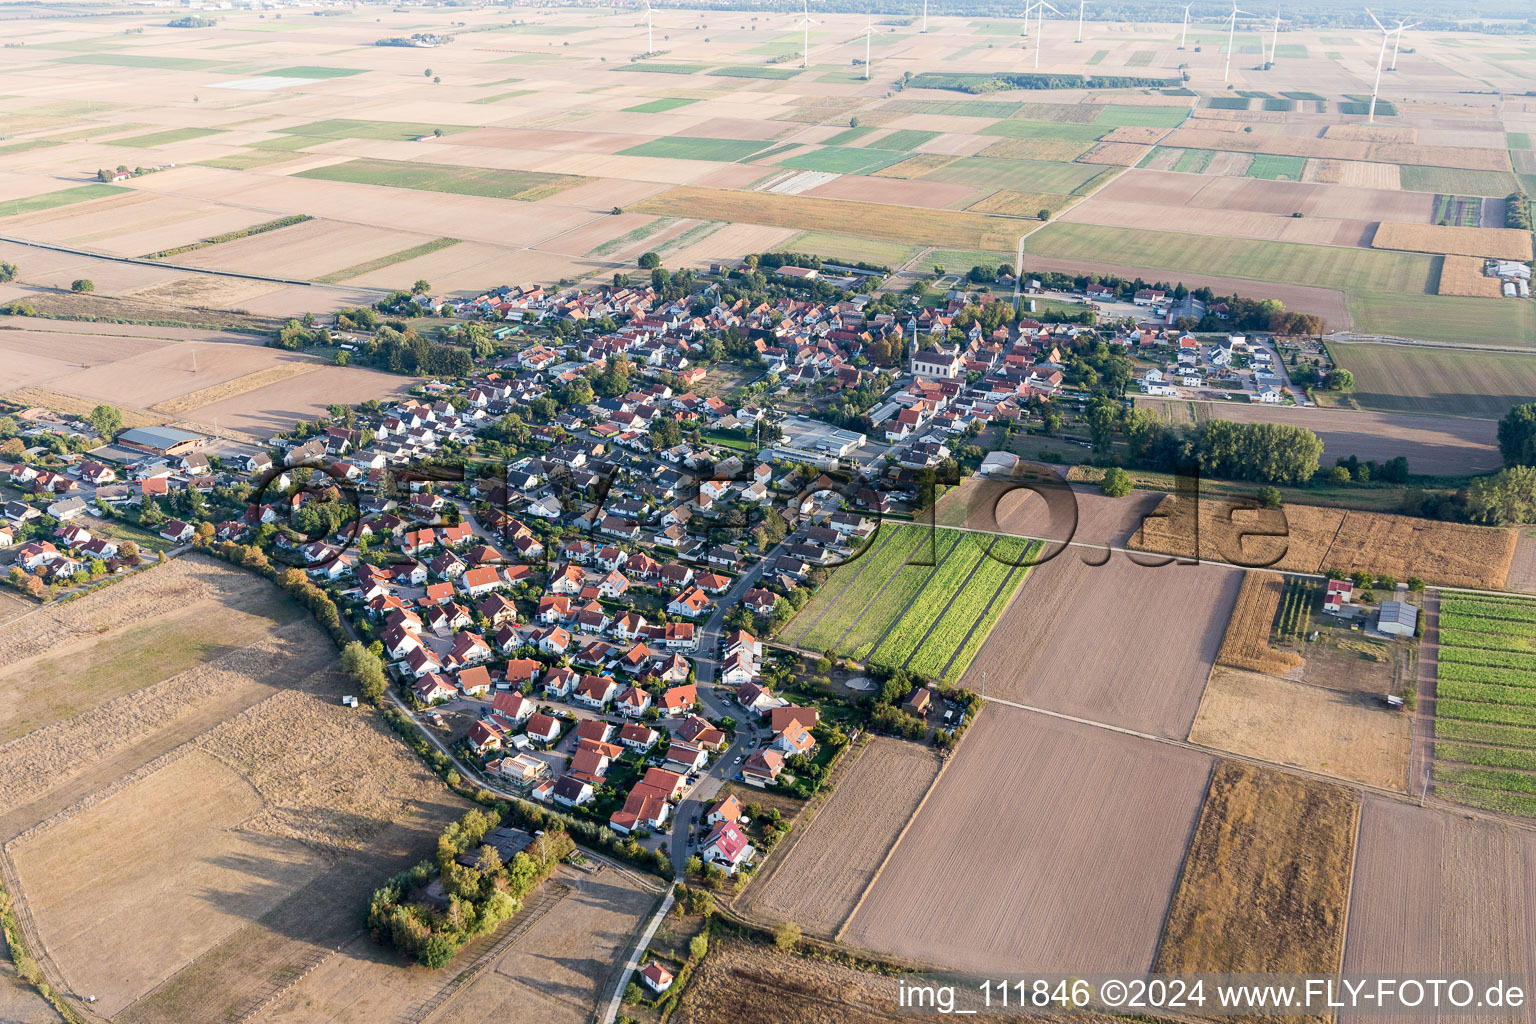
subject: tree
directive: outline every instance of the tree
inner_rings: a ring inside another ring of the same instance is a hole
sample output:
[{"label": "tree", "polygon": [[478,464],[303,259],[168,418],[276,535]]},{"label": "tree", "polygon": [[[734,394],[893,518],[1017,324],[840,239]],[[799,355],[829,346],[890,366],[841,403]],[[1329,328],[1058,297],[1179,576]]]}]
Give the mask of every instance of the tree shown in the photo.
[{"label": "tree", "polygon": [[1262,508],[1278,508],[1282,502],[1281,492],[1273,486],[1266,486],[1260,488],[1257,494],[1257,499]]},{"label": "tree", "polygon": [[94,284],[90,279],[75,279],[71,285],[72,291],[76,293],[90,293],[94,291]]},{"label": "tree", "polygon": [[858,128],[860,125],[860,120],[857,115],[850,117],[849,124],[849,128]]},{"label": "tree", "polygon": [[1131,491],[1132,483],[1128,473],[1122,467],[1110,467],[1106,471],[1101,484],[1101,489],[1105,495],[1116,498],[1123,497]]},{"label": "tree", "polygon": [[1354,378],[1352,372],[1341,367],[1337,367],[1329,373],[1327,380],[1328,390],[1341,391],[1348,391],[1354,388]]},{"label": "tree", "polygon": [[342,654],[342,665],[349,678],[357,685],[365,698],[372,702],[378,700],[384,693],[387,683],[382,662],[376,654],[359,642],[353,641],[344,648]]},{"label": "tree", "polygon": [[661,259],[659,255],[653,251],[647,251],[640,256],[637,262],[640,268],[650,270],[655,270],[661,266]]},{"label": "tree", "polygon": [[799,926],[793,922],[786,921],[781,923],[774,928],[774,941],[777,948],[783,951],[790,951],[799,943],[802,934]]},{"label": "tree", "polygon": [[439,969],[447,965],[452,959],[457,950],[457,944],[450,936],[443,934],[432,934],[421,946],[417,956],[418,962],[431,969]]},{"label": "tree", "polygon": [[428,68],[424,70],[423,75],[428,78],[432,77],[432,69]]},{"label": "tree", "polygon": [[120,411],[112,405],[100,404],[93,408],[88,418],[93,428],[101,436],[108,439],[113,439],[122,428],[122,416]]},{"label": "tree", "polygon": [[422,295],[431,292],[431,286],[429,282],[423,279],[419,279],[412,284],[412,295]]},{"label": "tree", "polygon": [[1536,402],[1528,402],[1511,408],[1500,421],[1497,433],[1500,451],[1507,467],[1536,465]]},{"label": "tree", "polygon": [[1037,211],[1037,219],[1043,222],[1049,220],[1050,216],[1050,211],[1046,208],[1042,208]]},{"label": "tree", "polygon": [[1335,485],[1343,485],[1351,482],[1351,475],[1348,469],[1342,466],[1337,466],[1330,470],[1328,475],[1329,482]]},{"label": "tree", "polygon": [[7,283],[13,281],[19,273],[19,269],[16,264],[5,261],[0,261],[0,283]]},{"label": "tree", "polygon": [[434,84],[440,84],[441,80],[439,76],[434,76],[432,80]]}]

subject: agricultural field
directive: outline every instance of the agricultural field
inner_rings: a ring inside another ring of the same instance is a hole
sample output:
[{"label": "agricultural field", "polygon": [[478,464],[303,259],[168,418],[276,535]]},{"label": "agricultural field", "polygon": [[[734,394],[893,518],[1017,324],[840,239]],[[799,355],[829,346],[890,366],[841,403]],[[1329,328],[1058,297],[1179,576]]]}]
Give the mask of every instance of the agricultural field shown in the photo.
[{"label": "agricultural field", "polygon": [[1528,262],[1532,257],[1531,232],[1522,230],[1418,224],[1384,221],[1378,225],[1372,244],[1373,248],[1428,253],[1481,257]]},{"label": "agricultural field", "polygon": [[[1215,768],[1164,929],[1153,970],[1158,972],[1335,973],[1341,967],[1359,811],[1359,796],[1347,788],[1241,762],[1220,761]],[[1297,1018],[1271,1015],[1266,1020],[1293,1020]],[[1330,1020],[1332,1015],[1318,1014],[1308,1019]]]},{"label": "agricultural field", "polygon": [[898,525],[884,541],[878,539],[868,553],[837,568],[817,596],[803,608],[784,634],[801,647],[818,650],[830,649],[859,661],[906,669],[937,679],[958,680],[1026,577],[1032,547],[1023,541],[941,529],[930,535],[926,526]]},{"label": "agricultural field", "polygon": [[498,170],[486,168],[420,166],[398,161],[360,159],[298,172],[297,177],[494,198],[530,201],[545,198],[564,188],[581,183],[582,179],[575,176]]},{"label": "agricultural field", "polygon": [[1216,658],[1218,664],[1276,675],[1284,675],[1300,666],[1302,659],[1293,653],[1272,648],[1269,639],[1283,595],[1289,597],[1284,578],[1271,573],[1250,571],[1245,573],[1235,606]]},{"label": "agricultural field", "polygon": [[1356,382],[1350,398],[1365,408],[1408,413],[1433,413],[1498,420],[1514,405],[1536,400],[1536,367],[1530,359],[1516,354],[1421,348],[1411,350],[1400,346],[1330,343],[1329,352],[1338,364],[1352,371]]},{"label": "agricultural field", "polygon": [[[339,706],[344,686],[331,642],[267,582],[217,563],[187,555],[46,613],[55,628],[40,631],[35,617],[0,631],[6,664],[41,671],[44,665],[64,665],[47,721],[12,722],[3,760],[7,770],[4,848],[39,940],[70,991],[95,993],[99,1010],[133,1022],[214,1021],[266,998],[275,975],[312,963],[317,953],[357,934],[356,909],[377,882],[421,855],[443,823],[463,809],[377,719]],[[228,621],[235,631],[212,646],[191,627],[192,617]],[[106,845],[119,854],[104,862],[93,853]]]},{"label": "agricultural field", "polygon": [[747,889],[751,913],[763,919],[794,922],[810,933],[829,937],[838,931],[853,911],[940,771],[941,762],[931,747],[882,736],[865,747],[837,783],[834,793],[809,822],[799,825],[792,836],[793,848]]},{"label": "agricultural field", "polygon": [[[967,689],[985,693],[1047,710],[1177,739],[1187,736],[1240,584],[1240,573],[1216,566],[1140,566],[1117,554],[1101,565],[1088,564],[1077,549],[1071,549],[1033,569],[1024,588],[960,682]],[[1114,623],[1116,643],[1101,643],[1106,622]],[[1155,618],[1134,612],[1155,604],[1165,611]]]},{"label": "agricultural field", "polygon": [[1484,809],[1536,818],[1536,687],[1536,602],[1522,598],[1442,594],[1439,600],[1437,625],[1434,775],[1435,792],[1444,798]]},{"label": "agricultural field", "polygon": [[[967,732],[966,739],[840,937],[852,945],[967,971],[1015,970],[1022,962],[1044,972],[1148,971],[1208,777],[1210,759],[1201,754],[998,705],[989,705]],[[986,892],[986,899],[960,900],[954,893]],[[1058,823],[1042,830],[1040,821]]]}]

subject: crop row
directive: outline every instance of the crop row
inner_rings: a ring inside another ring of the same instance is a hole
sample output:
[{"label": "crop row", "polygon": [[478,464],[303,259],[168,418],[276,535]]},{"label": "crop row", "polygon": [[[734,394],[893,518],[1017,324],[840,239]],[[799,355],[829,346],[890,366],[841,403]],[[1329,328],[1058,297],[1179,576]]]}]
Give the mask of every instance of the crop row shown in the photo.
[{"label": "crop row", "polygon": [[1435,724],[1435,739],[1457,742],[1483,743],[1527,750],[1536,750],[1536,730],[1503,725],[1486,724],[1478,722],[1460,721],[1437,716]]},{"label": "crop row", "polygon": [[1434,776],[1436,781],[1478,788],[1536,795],[1536,775],[1527,775],[1519,772],[1485,768],[1464,768],[1448,766],[1436,766]]},{"label": "crop row", "polygon": [[[935,539],[933,557],[935,565],[907,564],[900,568],[890,583],[857,619],[852,631],[839,646],[839,651],[858,661],[863,661],[891,626],[892,634],[903,627],[901,619],[909,605],[924,588],[928,582],[949,560],[963,534],[945,530]],[[915,557],[927,557],[928,547],[925,541],[918,546]]]},{"label": "crop row", "polygon": [[1442,628],[1439,632],[1439,641],[1442,646],[1463,647],[1472,647],[1488,650],[1500,650],[1518,653],[1536,653],[1536,643],[1527,638],[1469,631],[1455,628]]},{"label": "crop row", "polygon": [[1442,613],[1447,612],[1482,616],[1513,621],[1522,621],[1536,624],[1536,602],[1522,599],[1500,600],[1457,598],[1442,599],[1441,608]]},{"label": "crop row", "polygon": [[1536,727],[1536,709],[1524,707],[1515,707],[1472,701],[1439,697],[1436,701],[1436,715],[1448,718],[1495,724]]},{"label": "crop row", "polygon": [[[832,645],[852,623],[865,606],[903,565],[926,535],[926,530],[920,526],[902,525],[882,544],[854,561],[838,567],[819,595],[828,594],[831,605],[818,620],[806,619],[816,623],[798,641],[799,646],[820,651]],[[816,609],[820,601],[813,601],[802,610],[801,616],[820,614]],[[840,585],[840,592],[830,589]],[[883,532],[891,527],[881,527]]]},{"label": "crop row", "polygon": [[1465,764],[1536,771],[1536,751],[1525,749],[1508,749],[1496,747],[1436,742],[1435,747],[1435,757],[1441,760],[1459,762]]},{"label": "crop row", "polygon": [[1448,664],[1471,665],[1478,665],[1518,670],[1536,673],[1536,653],[1529,654],[1464,647],[1454,648],[1442,647],[1436,656],[1441,667]]},{"label": "crop row", "polygon": [[989,541],[981,535],[962,534],[951,555],[938,568],[901,615],[895,627],[871,654],[871,660],[895,668],[903,667],[928,632],[951,603],[959,604],[965,601],[964,589],[968,589],[968,579],[986,560],[985,548]]},{"label": "crop row", "polygon": [[1317,587],[1313,581],[1288,580],[1283,605],[1279,617],[1278,633],[1282,637],[1300,640],[1310,625],[1310,614],[1316,603]]},{"label": "crop row", "polygon": [[1457,785],[1436,785],[1437,795],[1465,805],[1491,811],[1527,817],[1536,817],[1536,798],[1500,790]]},{"label": "crop row", "polygon": [[1525,671],[1474,665],[1440,664],[1437,668],[1437,678],[1443,682],[1477,683],[1536,688],[1536,674]]},{"label": "crop row", "polygon": [[983,557],[962,594],[956,598],[908,663],[911,672],[932,678],[940,676],[954,653],[961,645],[999,587],[1014,569],[991,555],[996,554],[1011,561],[1018,558],[1017,552],[1004,552],[1000,541]]},{"label": "crop row", "polygon": [[1536,636],[1536,624],[1525,622],[1458,613],[1442,612],[1439,619],[1441,629],[1459,629],[1506,636],[1525,637]]},{"label": "crop row", "polygon": [[1482,701],[1488,703],[1529,707],[1536,707],[1536,687],[1516,687],[1445,681],[1437,684],[1437,696],[1457,700]]},{"label": "crop row", "polygon": [[[1013,569],[1002,585],[1002,589],[948,665],[943,677],[952,681],[960,679],[1025,581],[1031,570],[1031,566],[1022,566]],[[1044,546],[1042,542],[1035,541],[1029,545],[1028,554],[1030,558],[1038,558]]]}]

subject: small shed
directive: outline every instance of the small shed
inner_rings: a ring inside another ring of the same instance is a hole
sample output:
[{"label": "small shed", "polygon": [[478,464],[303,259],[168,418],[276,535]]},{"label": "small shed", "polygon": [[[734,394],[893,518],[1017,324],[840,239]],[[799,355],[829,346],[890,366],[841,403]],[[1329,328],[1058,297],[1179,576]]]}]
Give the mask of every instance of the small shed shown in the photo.
[{"label": "small shed", "polygon": [[1418,609],[1402,601],[1393,600],[1381,602],[1378,627],[1380,632],[1399,636],[1412,636],[1416,628]]}]

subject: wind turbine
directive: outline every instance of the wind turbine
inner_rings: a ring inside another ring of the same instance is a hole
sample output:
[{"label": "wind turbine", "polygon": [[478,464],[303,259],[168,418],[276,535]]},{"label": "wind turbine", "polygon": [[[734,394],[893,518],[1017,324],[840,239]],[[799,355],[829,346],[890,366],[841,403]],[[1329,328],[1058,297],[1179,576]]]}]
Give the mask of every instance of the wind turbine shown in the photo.
[{"label": "wind turbine", "polygon": [[927,26],[928,16],[928,0],[924,0],[921,33],[926,34],[928,30]]},{"label": "wind turbine", "polygon": [[1044,10],[1048,8],[1059,17],[1061,12],[1046,0],[1038,0],[1036,6],[1037,14],[1037,37],[1035,45],[1034,68],[1038,70],[1040,53],[1043,42],[1043,20]]},{"label": "wind turbine", "polygon": [[1183,24],[1181,32],[1181,40],[1179,49],[1184,51],[1187,38],[1187,28],[1190,20],[1189,14],[1192,3],[1185,5],[1184,10]]},{"label": "wind turbine", "polygon": [[1235,35],[1235,18],[1240,14],[1253,17],[1252,12],[1240,11],[1236,4],[1236,0],[1232,0],[1232,11],[1228,18],[1229,22],[1229,36],[1223,78],[1224,82],[1228,80]]},{"label": "wind turbine", "polygon": [[646,0],[647,30],[647,48],[646,53],[648,56],[654,52],[653,41],[652,10],[649,0]]},{"label": "wind turbine", "polygon": [[1084,14],[1084,8],[1085,0],[1080,0],[1079,9],[1078,30],[1077,32],[1076,43],[1080,44],[1082,41]]},{"label": "wind turbine", "polygon": [[1397,60],[1402,34],[1405,30],[1415,27],[1421,23],[1403,24],[1400,19],[1397,27],[1394,31],[1394,42],[1392,58],[1388,70],[1396,72],[1397,68]]},{"label": "wind turbine", "polygon": [[866,36],[866,47],[865,72],[864,77],[867,82],[870,79],[871,69],[871,50],[872,28],[872,15],[867,13]]},{"label": "wind turbine", "polygon": [[1276,13],[1273,27],[1270,54],[1268,64],[1273,65],[1275,61],[1277,51],[1278,31],[1280,24],[1280,5],[1277,3]]},{"label": "wind turbine", "polygon": [[802,55],[802,68],[808,68],[809,44],[809,29],[812,24],[817,23],[809,16],[808,5],[809,0],[803,0],[803,10],[802,23],[804,35]]},{"label": "wind turbine", "polygon": [[[1402,20],[1398,21],[1396,28],[1389,30],[1381,22],[1367,7],[1365,11],[1382,33],[1382,40],[1378,55],[1378,59],[1368,117],[1368,123],[1374,123],[1374,116],[1378,98],[1382,68],[1385,56],[1388,37],[1393,36],[1400,42],[1401,33],[1406,29],[1414,27],[1419,23],[1405,24]],[[1394,46],[1394,70],[1396,57],[1396,46]]]},{"label": "wind turbine", "polygon": [[1028,38],[1030,34],[1030,20],[1038,4],[1039,0],[1032,0],[1032,2],[1027,3],[1024,9],[1023,17],[1024,21],[1023,30],[1021,34],[1023,38]]}]

